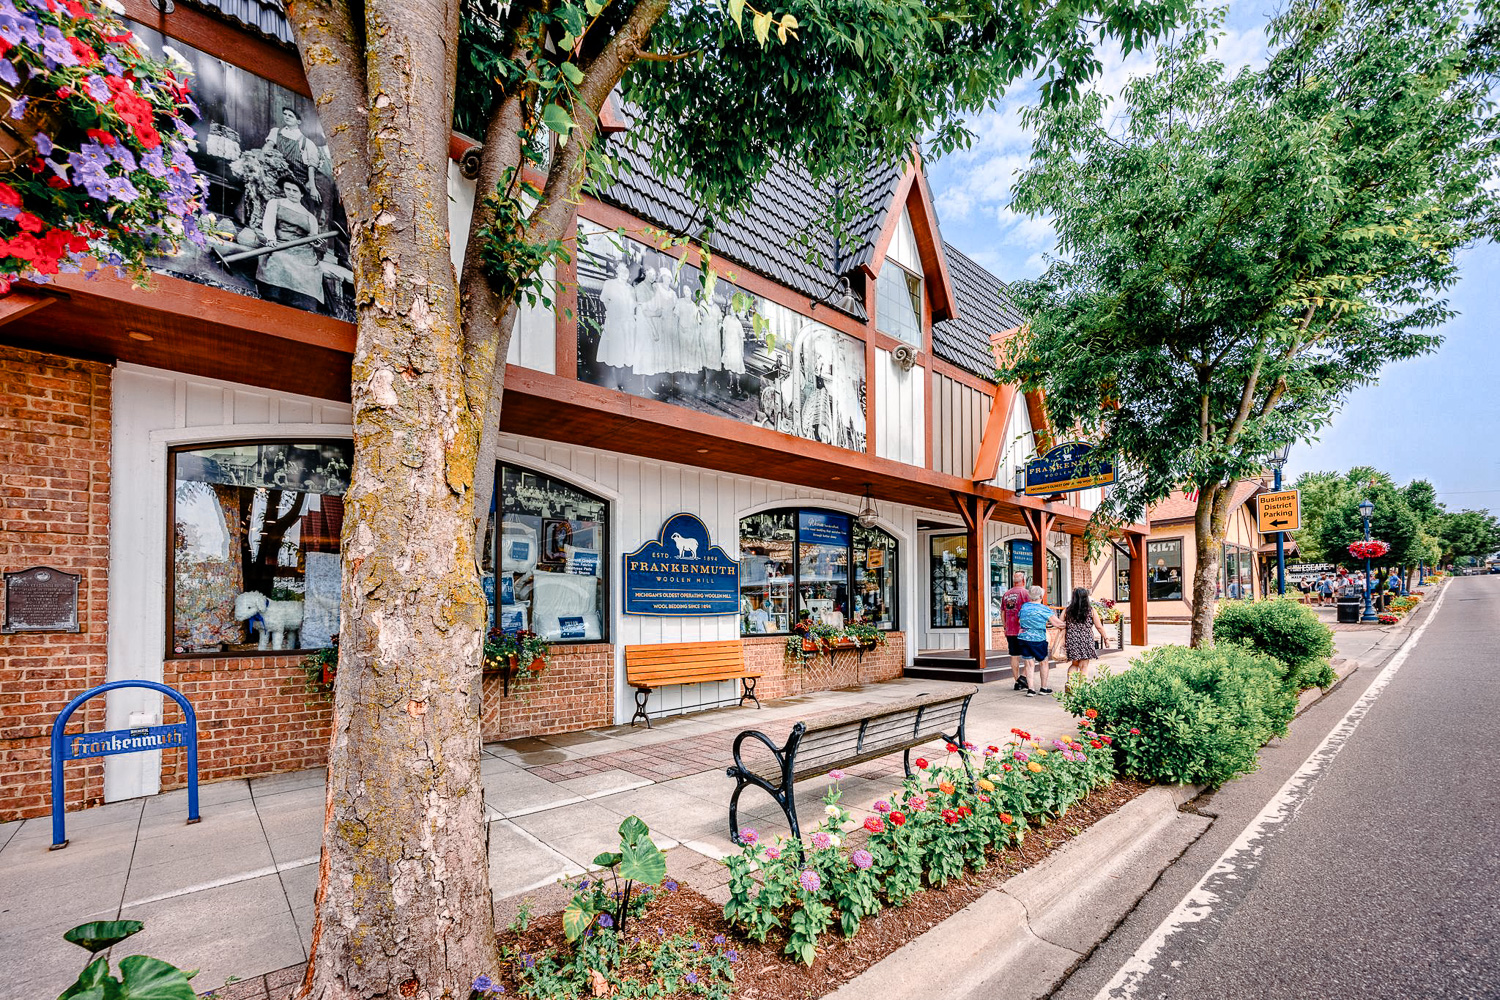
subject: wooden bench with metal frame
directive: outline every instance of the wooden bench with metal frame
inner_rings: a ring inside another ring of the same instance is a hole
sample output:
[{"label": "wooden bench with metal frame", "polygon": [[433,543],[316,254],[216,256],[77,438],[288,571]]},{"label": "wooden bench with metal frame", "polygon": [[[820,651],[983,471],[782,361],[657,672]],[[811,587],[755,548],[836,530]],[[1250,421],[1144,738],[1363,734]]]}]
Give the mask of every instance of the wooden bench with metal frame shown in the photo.
[{"label": "wooden bench with metal frame", "polygon": [[[725,773],[737,782],[729,804],[730,835],[735,844],[741,843],[737,813],[738,799],[746,787],[753,785],[768,792],[786,814],[793,838],[801,836],[796,810],[794,782],[901,751],[906,774],[911,777],[911,750],[935,738],[962,747],[965,740],[965,719],[970,700],[977,691],[975,684],[934,692],[926,692],[875,710],[834,713],[811,722],[796,722],[785,744],[779,746],[764,734],[751,729],[740,733],[733,743],[734,764]],[[746,739],[756,739],[771,751],[772,760],[757,760],[747,765],[742,758],[742,745]],[[966,757],[962,761],[972,780],[972,771]]]},{"label": "wooden bench with metal frame", "polygon": [[739,640],[677,643],[631,646],[625,647],[626,681],[635,688],[636,710],[631,720],[632,727],[641,718],[651,729],[651,721],[645,710],[650,691],[664,686],[737,680],[741,682],[740,706],[748,699],[759,709],[760,705],[755,691],[760,672],[746,670],[743,645]]}]

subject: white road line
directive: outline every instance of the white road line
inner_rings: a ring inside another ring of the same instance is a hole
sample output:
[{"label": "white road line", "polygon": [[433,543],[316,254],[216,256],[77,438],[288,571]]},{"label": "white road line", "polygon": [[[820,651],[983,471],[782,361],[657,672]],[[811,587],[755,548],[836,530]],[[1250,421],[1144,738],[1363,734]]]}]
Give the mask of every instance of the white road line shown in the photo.
[{"label": "white road line", "polygon": [[1135,996],[1144,979],[1154,972],[1156,960],[1172,936],[1189,926],[1209,919],[1221,897],[1209,887],[1216,880],[1238,881],[1264,857],[1265,843],[1290,821],[1310,795],[1317,780],[1337,756],[1365,716],[1399,670],[1439,610],[1448,590],[1445,585],[1420,626],[1412,633],[1360,697],[1300,767],[1247,826],[1195,886],[1096,995],[1095,1000],[1121,1000]]}]

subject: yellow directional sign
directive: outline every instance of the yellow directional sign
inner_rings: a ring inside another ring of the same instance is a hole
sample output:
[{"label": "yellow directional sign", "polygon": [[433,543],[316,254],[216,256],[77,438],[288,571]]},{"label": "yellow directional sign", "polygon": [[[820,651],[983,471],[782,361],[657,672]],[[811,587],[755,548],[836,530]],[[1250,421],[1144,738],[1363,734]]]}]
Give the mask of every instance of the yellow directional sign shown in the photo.
[{"label": "yellow directional sign", "polygon": [[1300,502],[1299,491],[1294,489],[1261,494],[1259,500],[1258,530],[1263,533],[1272,533],[1286,531],[1295,531],[1300,529]]}]

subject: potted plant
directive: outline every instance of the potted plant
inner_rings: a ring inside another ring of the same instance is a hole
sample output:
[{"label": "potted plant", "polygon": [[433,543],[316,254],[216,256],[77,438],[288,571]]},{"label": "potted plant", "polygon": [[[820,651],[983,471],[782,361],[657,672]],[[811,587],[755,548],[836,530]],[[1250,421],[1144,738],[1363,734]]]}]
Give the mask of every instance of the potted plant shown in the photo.
[{"label": "potted plant", "polygon": [[311,651],[302,659],[301,666],[306,675],[309,688],[316,692],[325,694],[332,692],[336,680],[338,661],[338,637],[334,635],[331,646]]},{"label": "potted plant", "polygon": [[115,1],[13,0],[0,23],[0,36],[5,42],[0,68],[0,295],[19,278],[45,282],[52,274],[111,266],[143,282],[148,258],[174,252],[182,239],[204,240],[196,225],[208,184],[194,169],[189,149],[195,134],[182,115],[197,112],[189,93],[187,62],[167,47],[168,63],[156,60],[112,12],[124,12]]},{"label": "potted plant", "polygon": [[534,632],[525,629],[507,633],[497,626],[489,631],[484,646],[483,669],[485,673],[499,674],[502,678],[503,692],[507,697],[511,679],[523,680],[542,673],[550,659],[552,646],[546,639]]},{"label": "potted plant", "polygon": [[852,639],[863,649],[872,649],[878,646],[885,645],[887,640],[886,633],[872,622],[862,617],[854,619],[846,624],[844,631],[846,635]]}]

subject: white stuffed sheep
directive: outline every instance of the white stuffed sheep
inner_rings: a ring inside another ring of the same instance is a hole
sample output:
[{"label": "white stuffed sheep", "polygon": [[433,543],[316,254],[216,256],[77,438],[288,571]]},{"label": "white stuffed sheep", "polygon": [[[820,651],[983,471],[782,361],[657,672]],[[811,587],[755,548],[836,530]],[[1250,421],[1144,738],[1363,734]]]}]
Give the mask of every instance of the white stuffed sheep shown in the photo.
[{"label": "white stuffed sheep", "polygon": [[258,632],[258,648],[262,650],[273,648],[279,650],[297,647],[298,636],[303,620],[303,604],[299,601],[273,601],[259,592],[244,592],[237,596],[235,602],[235,616],[237,620],[249,622],[251,628]]}]

